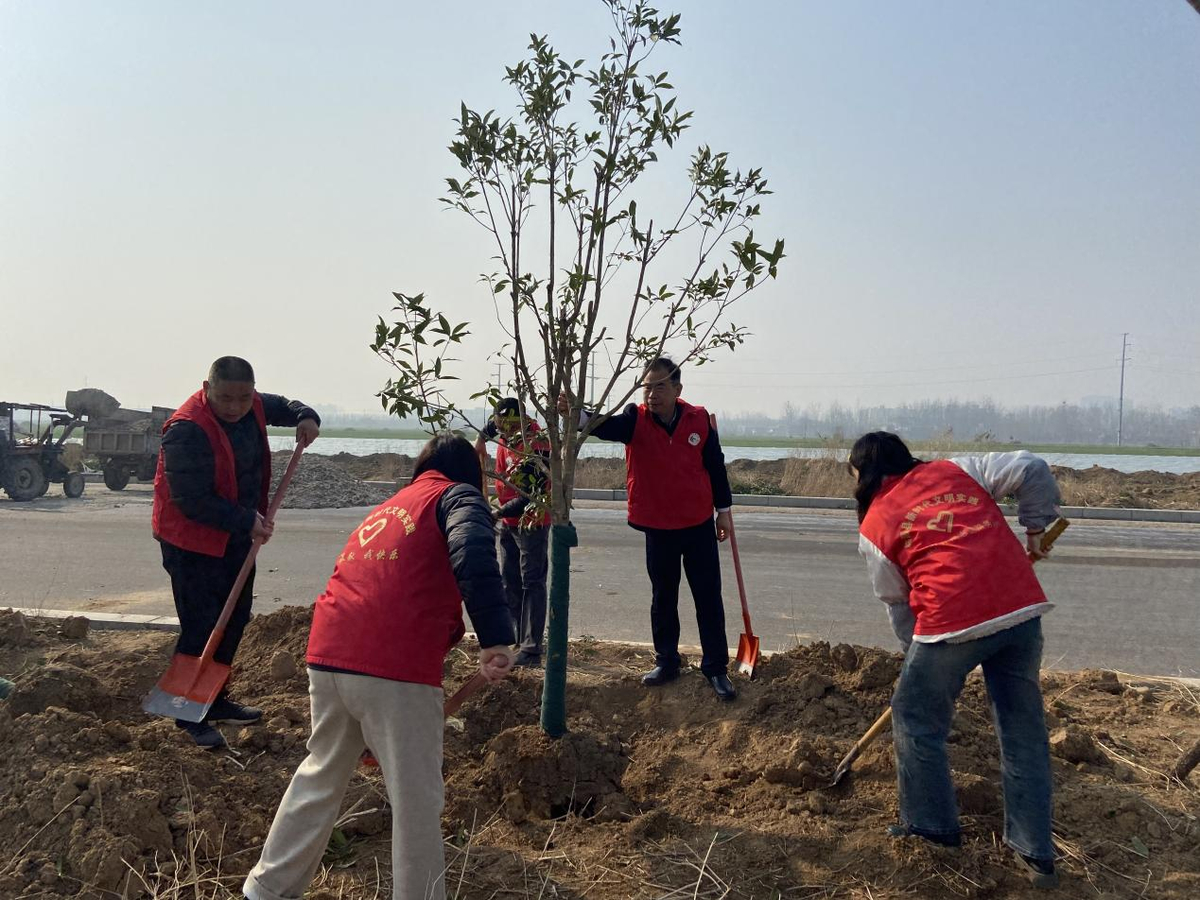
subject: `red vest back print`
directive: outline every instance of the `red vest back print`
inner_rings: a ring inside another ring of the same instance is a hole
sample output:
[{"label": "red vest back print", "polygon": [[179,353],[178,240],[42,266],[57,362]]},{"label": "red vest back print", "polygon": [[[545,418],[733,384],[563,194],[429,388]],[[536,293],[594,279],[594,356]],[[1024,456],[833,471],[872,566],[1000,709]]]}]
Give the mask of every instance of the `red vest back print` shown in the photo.
[{"label": "red vest back print", "polygon": [[437,523],[437,500],[455,483],[438,472],[426,472],[371,512],[350,535],[324,591],[316,601],[307,654],[307,662],[393,680],[441,686],[444,656],[465,633],[462,617],[462,599],[451,567],[446,540]]},{"label": "red vest back print", "polygon": [[[500,436],[497,441],[497,452],[496,463],[497,473],[507,476],[522,465],[525,454],[510,448],[506,438]],[[539,514],[532,514],[529,510],[520,517],[504,517],[503,522],[512,527],[543,527],[549,524],[550,520],[549,510],[544,510]],[[537,423],[528,422],[525,428],[527,452],[549,451],[549,444]],[[494,483],[498,501],[502,505],[520,496],[519,492],[504,480],[497,478]],[[513,438],[520,441],[519,435]]]},{"label": "red vest back print", "polygon": [[629,523],[648,528],[673,530],[696,526],[713,517],[714,509],[711,481],[702,461],[702,450],[709,434],[709,421],[706,409],[678,400],[679,420],[672,435],[655,422],[645,405],[640,405],[632,439],[626,448],[628,513]]},{"label": "red vest back print", "polygon": [[1001,510],[983,487],[953,462],[943,460],[923,464],[885,486],[874,499],[859,530],[901,570],[910,585],[910,605],[916,617],[915,635],[938,635],[959,631],[1045,601],[1045,595],[1021,544],[1008,525]]},{"label": "red vest back print", "polygon": [[[154,498],[152,516],[152,530],[156,537],[181,549],[216,557],[224,556],[229,538],[229,532],[188,519],[171,500],[169,484],[165,475],[163,453],[160,449],[154,484]],[[189,421],[199,426],[207,436],[214,458],[214,489],[219,496],[234,503],[238,500],[236,465],[232,448],[225,431],[207,403],[205,392],[200,389],[176,410],[163,426],[163,434],[177,421]],[[271,460],[263,402],[256,391],[252,410],[260,430],[263,449],[262,481],[258,507],[260,513],[266,513],[271,479]]]}]

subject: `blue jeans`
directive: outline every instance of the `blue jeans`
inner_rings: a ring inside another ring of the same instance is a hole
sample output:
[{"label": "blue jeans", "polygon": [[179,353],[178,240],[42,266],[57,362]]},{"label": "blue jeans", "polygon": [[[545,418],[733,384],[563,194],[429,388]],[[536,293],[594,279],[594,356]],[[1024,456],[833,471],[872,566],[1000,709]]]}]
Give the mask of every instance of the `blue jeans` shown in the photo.
[{"label": "blue jeans", "polygon": [[960,832],[957,805],[946,746],[955,704],[968,674],[978,665],[982,667],[1001,749],[1001,769],[1005,811],[1004,842],[1025,856],[1041,860],[1054,859],[1051,831],[1051,779],[1048,743],[1039,678],[1043,642],[1039,617],[997,633],[964,643],[913,643],[909,649],[892,702],[901,822],[911,833],[938,838],[955,838]]}]

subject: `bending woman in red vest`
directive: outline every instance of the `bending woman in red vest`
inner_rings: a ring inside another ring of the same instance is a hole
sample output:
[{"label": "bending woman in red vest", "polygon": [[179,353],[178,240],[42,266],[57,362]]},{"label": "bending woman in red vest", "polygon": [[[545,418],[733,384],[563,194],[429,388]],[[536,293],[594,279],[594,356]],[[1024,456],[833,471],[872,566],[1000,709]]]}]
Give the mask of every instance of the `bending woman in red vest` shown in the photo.
[{"label": "bending woman in red vest", "polygon": [[[181,629],[175,652],[200,656],[255,537],[270,539],[271,525],[264,520],[271,481],[271,459],[265,426],[296,426],[296,442],[305,447],[318,437],[320,420],[315,411],[300,402],[256,391],[254,371],[247,361],[230,355],[214,361],[201,390],[193,395],[166,421],[154,485],[153,534],[161,545],[163,565],[169,575]],[[209,749],[224,746],[225,740],[213,723],[249,724],[260,719],[262,711],[233,702],[223,692],[211,706],[208,721],[197,723],[176,720],[200,746]],[[250,615],[255,572],[252,568],[214,658],[225,664],[231,663]]]},{"label": "bending woman in red vest", "polygon": [[313,726],[307,753],[282,800],[260,859],[242,887],[249,900],[299,900],[321,862],[348,784],[367,744],[380,764],[392,810],[393,898],[441,900],[444,896],[441,820],[444,797],[442,773],[443,707],[442,676],[444,657],[464,634],[463,603],[479,636],[479,669],[491,682],[504,678],[511,668],[514,636],[496,562],[491,513],[481,493],[482,469],[470,442],[445,433],[431,440],[418,455],[411,483],[371,512],[350,536],[315,607],[307,654]]},{"label": "bending woman in red vest", "polygon": [[[681,401],[681,370],[672,360],[662,356],[649,363],[642,376],[643,404],[629,405],[590,432],[598,438],[626,444],[628,523],[645,534],[647,568],[652,587],[651,623],[657,665],[642,677],[644,685],[661,686],[680,675],[678,599],[682,565],[694,600],[702,649],[701,670],[721,701],[735,700],[736,692],[727,676],[728,648],[725,630],[718,545],[730,532],[732,496],[719,439],[704,408]],[[561,414],[569,412],[568,398],[561,396],[557,405]],[[592,415],[584,411],[580,428]]]},{"label": "bending woman in red vest", "polygon": [[[981,665],[1000,745],[1005,812],[1004,837],[1036,887],[1053,887],[1057,882],[1051,833],[1051,779],[1048,744],[1039,679],[1043,642],[1040,617],[1050,608],[1029,559],[1042,557],[1041,533],[1058,516],[1059,489],[1045,461],[1025,451],[925,462],[915,459],[900,438],[885,431],[863,435],[851,449],[850,464],[858,482],[855,494],[860,525],[859,550],[868,563],[876,596],[888,604],[894,628],[907,653],[892,701],[894,738],[899,788],[900,824],[889,829],[896,837],[910,834],[953,847],[961,843],[960,825],[946,746],[955,704],[969,672]],[[1020,522],[1026,529],[1026,547],[1015,537],[996,501],[1015,494]]]}]

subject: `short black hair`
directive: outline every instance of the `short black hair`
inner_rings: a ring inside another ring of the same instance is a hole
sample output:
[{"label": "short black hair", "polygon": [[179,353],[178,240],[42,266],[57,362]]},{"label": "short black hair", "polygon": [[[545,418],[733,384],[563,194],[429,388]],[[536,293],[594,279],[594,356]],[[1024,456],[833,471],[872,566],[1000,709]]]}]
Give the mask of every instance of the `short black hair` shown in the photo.
[{"label": "short black hair", "polygon": [[453,481],[470,485],[481,491],[483,484],[483,475],[480,461],[472,444],[460,435],[448,431],[438,433],[423,447],[416,459],[412,476],[413,481],[426,471],[436,471]]},{"label": "short black hair", "polygon": [[643,378],[653,370],[662,370],[667,373],[671,382],[677,385],[681,383],[681,371],[679,366],[670,358],[666,356],[660,356],[651,360],[646,366],[644,371]]},{"label": "short black hair", "polygon": [[499,416],[516,416],[521,414],[521,405],[519,399],[515,397],[505,397],[498,401],[495,410],[495,414]]},{"label": "short black hair", "polygon": [[223,356],[214,361],[210,367],[207,379],[210,384],[226,382],[246,382],[252,384],[256,382],[254,371],[250,363],[244,359],[234,356]]}]

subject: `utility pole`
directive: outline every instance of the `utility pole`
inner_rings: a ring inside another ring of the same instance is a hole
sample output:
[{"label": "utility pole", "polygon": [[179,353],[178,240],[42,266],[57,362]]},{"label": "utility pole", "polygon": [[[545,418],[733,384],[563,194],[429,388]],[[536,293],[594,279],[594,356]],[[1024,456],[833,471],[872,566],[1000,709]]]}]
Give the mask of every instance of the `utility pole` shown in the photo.
[{"label": "utility pole", "polygon": [[502,383],[502,362],[498,361],[496,365],[496,384],[497,392],[502,395],[504,392],[504,387]]},{"label": "utility pole", "polygon": [[596,377],[594,365],[594,353],[589,354],[589,363],[590,391],[589,408],[595,409],[595,385]]},{"label": "utility pole", "polygon": [[1118,416],[1118,423],[1117,446],[1121,448],[1123,441],[1123,405],[1125,373],[1125,366],[1129,358],[1127,357],[1128,339],[1129,333],[1123,333],[1121,365]]}]

